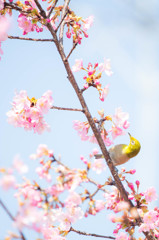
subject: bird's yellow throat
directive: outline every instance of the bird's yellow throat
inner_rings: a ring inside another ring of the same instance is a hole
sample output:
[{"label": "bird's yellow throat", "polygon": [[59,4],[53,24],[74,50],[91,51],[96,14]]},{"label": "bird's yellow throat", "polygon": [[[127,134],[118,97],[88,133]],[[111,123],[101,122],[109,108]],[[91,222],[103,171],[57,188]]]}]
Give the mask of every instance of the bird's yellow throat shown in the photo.
[{"label": "bird's yellow throat", "polygon": [[124,146],[123,150],[123,154],[124,153],[130,158],[135,157],[139,152],[141,147],[140,142],[129,134],[130,138],[130,142],[128,146]]}]

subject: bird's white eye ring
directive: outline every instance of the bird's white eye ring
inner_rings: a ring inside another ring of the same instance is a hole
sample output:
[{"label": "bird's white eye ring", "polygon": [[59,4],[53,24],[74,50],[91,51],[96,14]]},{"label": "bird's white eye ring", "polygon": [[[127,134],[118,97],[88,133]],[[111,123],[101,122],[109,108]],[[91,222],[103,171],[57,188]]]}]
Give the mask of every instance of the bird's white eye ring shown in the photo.
[{"label": "bird's white eye ring", "polygon": [[131,141],[131,144],[134,145],[135,143],[135,141]]}]

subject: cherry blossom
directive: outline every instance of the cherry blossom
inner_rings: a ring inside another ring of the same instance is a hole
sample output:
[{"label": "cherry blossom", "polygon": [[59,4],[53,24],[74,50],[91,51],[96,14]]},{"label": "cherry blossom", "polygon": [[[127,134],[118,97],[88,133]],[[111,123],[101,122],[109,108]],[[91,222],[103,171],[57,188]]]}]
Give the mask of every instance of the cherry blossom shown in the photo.
[{"label": "cherry blossom", "polygon": [[114,124],[120,128],[121,127],[122,127],[126,129],[129,127],[129,121],[128,123],[129,115],[129,114],[125,112],[123,112],[121,107],[120,107],[116,109],[115,110],[115,115],[113,117],[113,122],[116,123]]},{"label": "cherry blossom", "polygon": [[148,188],[144,194],[145,196],[146,201],[149,202],[156,200],[157,200],[158,197],[157,196],[156,191],[154,187],[149,187],[151,188]]},{"label": "cherry blossom", "polygon": [[28,171],[28,166],[25,164],[24,164],[22,160],[21,160],[19,155],[17,155],[14,157],[13,164],[13,168],[17,170],[20,174],[27,173]]},{"label": "cherry blossom", "polygon": [[9,20],[4,16],[0,16],[0,42],[3,41],[4,41],[8,38],[7,31],[9,30],[10,24]]},{"label": "cherry blossom", "polygon": [[102,90],[100,94],[100,97],[99,97],[101,101],[104,101],[108,94],[109,90],[109,85],[108,85],[103,89]]},{"label": "cherry blossom", "polygon": [[36,160],[34,159],[40,158],[44,156],[47,156],[52,157],[53,155],[53,151],[49,149],[47,145],[45,144],[40,144],[37,149],[36,152],[36,154],[31,154],[30,157],[31,159]]},{"label": "cherry blossom", "polygon": [[88,123],[84,123],[79,121],[80,120],[77,120],[73,122],[73,127],[76,131],[77,130],[78,133],[81,138],[81,140],[83,140],[84,141],[89,139],[89,136],[87,135],[88,133],[89,127]]},{"label": "cherry blossom", "polygon": [[153,210],[151,210],[146,213],[145,214],[143,218],[143,222],[139,228],[139,232],[144,231],[148,231],[155,228],[155,222],[156,222],[158,218],[157,216],[157,212]]},{"label": "cherry blossom", "polygon": [[36,100],[35,98],[29,99],[28,95],[27,97],[27,92],[22,90],[20,93],[16,93],[15,97],[13,99],[12,105],[12,109],[8,112],[7,113],[8,118],[8,122],[16,127],[24,127],[25,130],[32,130],[32,128],[35,134],[36,132],[40,134],[45,130],[49,131],[50,129],[49,125],[47,124],[43,118],[43,114],[48,112],[48,108],[49,110],[52,106],[53,100],[51,96],[51,92],[49,91],[45,93],[44,94],[41,98]]},{"label": "cherry blossom", "polygon": [[110,76],[114,73],[111,71],[110,59],[104,59],[104,63],[99,64],[99,71],[102,72],[104,71],[106,74],[106,75]]},{"label": "cherry blossom", "polygon": [[93,163],[92,164],[92,170],[93,170],[98,174],[99,174],[104,170],[106,170],[106,164],[104,160],[105,159],[95,159]]},{"label": "cherry blossom", "polygon": [[65,201],[65,205],[67,208],[71,207],[75,207],[81,204],[82,202],[80,195],[75,192],[71,191],[69,194],[69,195]]},{"label": "cherry blossom", "polygon": [[7,191],[8,190],[11,188],[15,188],[16,184],[16,180],[14,176],[10,174],[7,174],[3,175],[0,179],[0,185],[3,189]]},{"label": "cherry blossom", "polygon": [[72,71],[75,72],[80,71],[83,67],[83,60],[81,59],[76,59],[75,61],[75,65],[72,66]]},{"label": "cherry blossom", "polygon": [[120,233],[116,235],[116,240],[130,240],[130,236],[129,238],[126,233],[122,232],[120,232]]},{"label": "cherry blossom", "polygon": [[102,200],[96,200],[95,202],[95,206],[96,212],[98,212],[104,209],[105,207],[105,202]]},{"label": "cherry blossom", "polygon": [[23,35],[27,34],[29,32],[33,31],[33,25],[31,21],[25,16],[22,14],[20,14],[17,21],[18,21],[18,25],[22,30],[23,28]]},{"label": "cherry blossom", "polygon": [[84,20],[82,21],[84,22],[83,27],[84,31],[86,31],[93,25],[94,17],[95,16],[90,16]]},{"label": "cherry blossom", "polygon": [[[10,23],[8,19],[4,16],[0,16],[0,55],[3,55],[3,52],[1,48],[1,42],[6,40],[8,37],[7,33],[9,29],[10,25]],[[3,6],[4,2],[0,0],[0,11],[2,6],[3,9]],[[0,59],[1,61],[1,56]]]}]

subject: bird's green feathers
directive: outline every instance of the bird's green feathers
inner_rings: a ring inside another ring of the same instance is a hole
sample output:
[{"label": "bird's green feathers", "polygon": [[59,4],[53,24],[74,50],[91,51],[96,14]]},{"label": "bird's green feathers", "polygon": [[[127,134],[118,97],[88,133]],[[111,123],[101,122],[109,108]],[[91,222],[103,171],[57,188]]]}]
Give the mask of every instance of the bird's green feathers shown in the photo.
[{"label": "bird's green feathers", "polygon": [[133,158],[134,157],[139,153],[141,146],[139,141],[130,135],[130,141],[129,145],[123,148],[123,153],[125,153],[129,158]]}]

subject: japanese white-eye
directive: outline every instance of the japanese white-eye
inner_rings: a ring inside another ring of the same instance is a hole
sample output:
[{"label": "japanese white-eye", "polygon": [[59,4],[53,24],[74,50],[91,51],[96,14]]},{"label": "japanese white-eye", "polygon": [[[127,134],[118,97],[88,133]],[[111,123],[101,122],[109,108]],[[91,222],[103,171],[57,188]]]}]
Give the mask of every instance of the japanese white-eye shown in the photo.
[{"label": "japanese white-eye", "polygon": [[[125,163],[130,160],[130,159],[134,157],[139,153],[141,146],[139,141],[130,135],[130,132],[129,134],[130,138],[130,142],[129,145],[123,144],[118,144],[109,149],[109,153],[114,165],[117,166]],[[95,157],[96,159],[103,158],[105,157],[101,154],[96,154]]]}]

